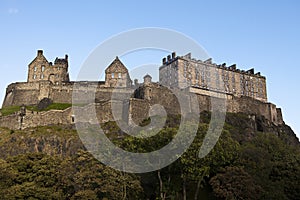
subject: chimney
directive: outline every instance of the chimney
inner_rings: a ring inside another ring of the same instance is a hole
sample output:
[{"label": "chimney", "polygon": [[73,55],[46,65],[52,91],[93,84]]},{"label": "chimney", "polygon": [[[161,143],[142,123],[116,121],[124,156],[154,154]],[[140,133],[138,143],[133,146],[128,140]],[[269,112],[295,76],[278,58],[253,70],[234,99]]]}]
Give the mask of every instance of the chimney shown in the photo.
[{"label": "chimney", "polygon": [[137,86],[139,85],[138,80],[139,79],[134,79],[134,85]]},{"label": "chimney", "polygon": [[39,56],[43,55],[43,50],[38,50],[37,52],[37,56]]},{"label": "chimney", "polygon": [[175,59],[176,55],[176,52],[172,52],[172,59]]},{"label": "chimney", "polygon": [[168,62],[172,61],[171,60],[171,55],[168,55],[167,58]]},{"label": "chimney", "polygon": [[148,73],[145,77],[144,75],[144,84],[146,85],[151,83],[152,82],[152,78]]},{"label": "chimney", "polygon": [[65,56],[65,60],[68,60],[68,55],[66,54]]},{"label": "chimney", "polygon": [[165,65],[166,64],[166,60],[165,56],[162,60],[162,64]]}]

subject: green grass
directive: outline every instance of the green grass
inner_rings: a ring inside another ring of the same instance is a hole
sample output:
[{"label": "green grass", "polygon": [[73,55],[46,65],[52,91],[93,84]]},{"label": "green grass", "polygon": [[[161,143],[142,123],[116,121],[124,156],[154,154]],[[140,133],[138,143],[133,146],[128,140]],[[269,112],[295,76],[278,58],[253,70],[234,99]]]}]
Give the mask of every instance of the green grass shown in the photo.
[{"label": "green grass", "polygon": [[41,111],[56,110],[63,110],[68,108],[72,106],[72,104],[68,103],[53,103],[51,104],[46,108]]},{"label": "green grass", "polygon": [[[41,111],[58,110],[63,110],[68,108],[72,106],[72,104],[70,103],[53,103],[46,108],[42,110],[38,110],[37,106],[26,106],[26,110],[27,109],[31,111]],[[20,111],[21,106],[8,106],[10,107],[5,107],[1,109],[0,108],[0,112],[2,113],[2,116],[5,116],[13,114],[16,112]]]},{"label": "green grass", "polygon": [[1,109],[0,108],[0,112],[2,113],[2,116],[5,116],[10,115],[16,112],[20,111],[21,106],[8,106],[10,107],[5,107]]},{"label": "green grass", "polygon": [[72,104],[68,103],[53,103],[51,104],[46,108],[42,110],[38,110],[37,106],[26,106],[26,109],[33,111],[42,111],[57,110],[63,110],[72,106]]}]

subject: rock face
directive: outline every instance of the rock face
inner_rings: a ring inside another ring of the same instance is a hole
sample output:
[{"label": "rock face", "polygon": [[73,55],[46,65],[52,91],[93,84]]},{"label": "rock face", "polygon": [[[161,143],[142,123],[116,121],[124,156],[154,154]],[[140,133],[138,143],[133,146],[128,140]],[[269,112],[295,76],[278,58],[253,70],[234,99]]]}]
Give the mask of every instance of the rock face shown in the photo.
[{"label": "rock face", "polygon": [[[85,148],[80,139],[77,132],[73,126],[49,126],[30,128],[23,130],[17,130],[15,131],[3,128],[0,128],[0,158],[5,158],[9,156],[13,156],[26,153],[31,153],[35,152],[44,153],[50,155],[58,155],[64,157],[74,155],[79,150]],[[296,146],[300,145],[299,141],[295,134],[290,127],[284,124],[278,126],[273,124],[262,116],[248,115],[241,113],[228,113],[226,117],[226,121],[225,125],[227,130],[229,130],[233,138],[242,143],[245,141],[253,139],[258,132],[271,133],[279,137],[286,143],[290,145]],[[102,126],[103,130],[111,136],[115,136],[121,139],[123,133],[121,133],[116,124],[109,122]],[[204,123],[208,124],[210,119],[210,113],[205,111],[201,113],[201,118],[200,123]],[[172,126],[172,124],[168,124],[168,126]]]},{"label": "rock face", "polygon": [[41,127],[28,129],[21,131],[14,131],[6,129],[1,129],[0,132],[1,135],[7,137],[2,138],[0,149],[0,157],[4,158],[8,156],[13,156],[26,153],[30,153],[35,152],[44,153],[50,155],[59,155],[63,157],[73,155],[80,149],[84,149],[83,145],[75,130],[69,127],[62,127],[55,126],[51,127]]},{"label": "rock face", "polygon": [[263,116],[257,115],[249,115],[241,113],[234,114],[232,113],[228,113],[226,117],[226,123],[230,125],[236,129],[239,133],[235,135],[239,135],[242,137],[240,138],[236,138],[240,141],[243,139],[252,139],[253,137],[257,132],[272,133],[276,135],[286,142],[287,144],[292,145],[299,145],[299,140],[296,135],[290,127],[284,123],[279,125],[276,125],[268,120]]}]

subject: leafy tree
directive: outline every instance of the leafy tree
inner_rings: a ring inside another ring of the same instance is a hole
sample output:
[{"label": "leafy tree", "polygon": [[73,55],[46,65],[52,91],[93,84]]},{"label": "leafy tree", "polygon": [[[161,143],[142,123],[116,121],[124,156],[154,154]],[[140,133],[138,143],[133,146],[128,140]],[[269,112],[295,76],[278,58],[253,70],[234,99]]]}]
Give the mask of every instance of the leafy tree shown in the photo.
[{"label": "leafy tree", "polygon": [[[74,181],[76,186],[76,190],[81,192],[75,194],[75,196],[84,193],[84,191],[94,191],[98,198],[119,199],[138,199],[143,191],[139,179],[135,175],[131,174],[124,173],[113,169],[104,165],[95,159],[87,152],[80,150],[73,161],[76,166],[78,170],[74,176]],[[91,192],[88,193],[92,196]]]},{"label": "leafy tree", "polygon": [[7,166],[7,169],[11,169],[9,174],[13,173],[11,177],[12,177],[13,184],[11,185],[3,191],[3,198],[6,199],[66,199],[63,193],[60,189],[57,181],[59,175],[57,170],[60,162],[59,158],[37,153],[30,153],[32,154],[19,155],[8,159],[9,166]]},{"label": "leafy tree", "polygon": [[224,169],[210,180],[210,183],[216,196],[221,199],[237,199],[235,200],[242,199],[260,199],[261,195],[261,188],[257,185],[255,183],[251,176],[240,167],[227,167]]}]

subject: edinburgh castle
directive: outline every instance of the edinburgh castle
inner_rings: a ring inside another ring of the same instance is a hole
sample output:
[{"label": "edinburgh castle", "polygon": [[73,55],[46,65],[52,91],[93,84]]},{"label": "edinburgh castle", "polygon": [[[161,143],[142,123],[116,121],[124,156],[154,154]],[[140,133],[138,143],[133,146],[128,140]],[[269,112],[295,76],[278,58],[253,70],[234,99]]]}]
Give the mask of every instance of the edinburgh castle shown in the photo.
[{"label": "edinburgh castle", "polygon": [[[4,115],[0,116],[0,127],[7,127],[13,129],[23,129],[29,127],[57,124],[72,124],[80,119],[74,116],[71,106],[62,110],[53,109],[45,111],[30,110],[26,106],[34,106],[47,99],[53,103],[72,104],[73,92],[76,84],[79,88],[78,89],[85,92],[86,96],[95,96],[93,101],[88,100],[82,105],[81,109],[87,112],[92,107],[96,107],[98,122],[103,122],[121,120],[121,118],[129,123],[133,121],[139,123],[149,117],[149,108],[153,105],[158,104],[163,106],[168,114],[180,114],[180,109],[176,106],[178,103],[176,98],[169,89],[176,88],[179,90],[188,90],[189,92],[197,95],[197,102],[193,101],[185,102],[191,113],[195,104],[199,105],[200,111],[211,111],[211,98],[218,98],[220,94],[224,95],[227,101],[226,108],[226,112],[239,113],[245,113],[251,116],[262,116],[275,125],[279,125],[284,123],[282,118],[281,109],[267,101],[266,78],[252,69],[246,71],[237,69],[236,65],[226,66],[226,64],[217,65],[210,59],[203,61],[192,58],[190,53],[184,56],[177,56],[175,52],[162,59],[162,65],[159,69],[159,82],[152,82],[151,75],[145,74],[144,82],[139,84],[137,80],[132,81],[128,70],[118,57],[105,69],[105,81],[80,81],[78,82],[70,81],[68,70],[69,65],[67,55],[63,58],[56,58],[54,63],[48,61],[43,54],[43,50],[38,50],[36,58],[28,65],[28,75],[27,82],[19,82],[10,84],[7,88],[5,97],[2,108],[7,108],[15,106],[20,106],[19,111],[8,115]],[[120,118],[116,119],[111,110],[112,100],[118,106]],[[117,99],[112,99],[112,94],[114,90],[118,91],[119,95]],[[98,123],[85,119],[89,123]],[[129,95],[129,99],[122,98]]]}]

